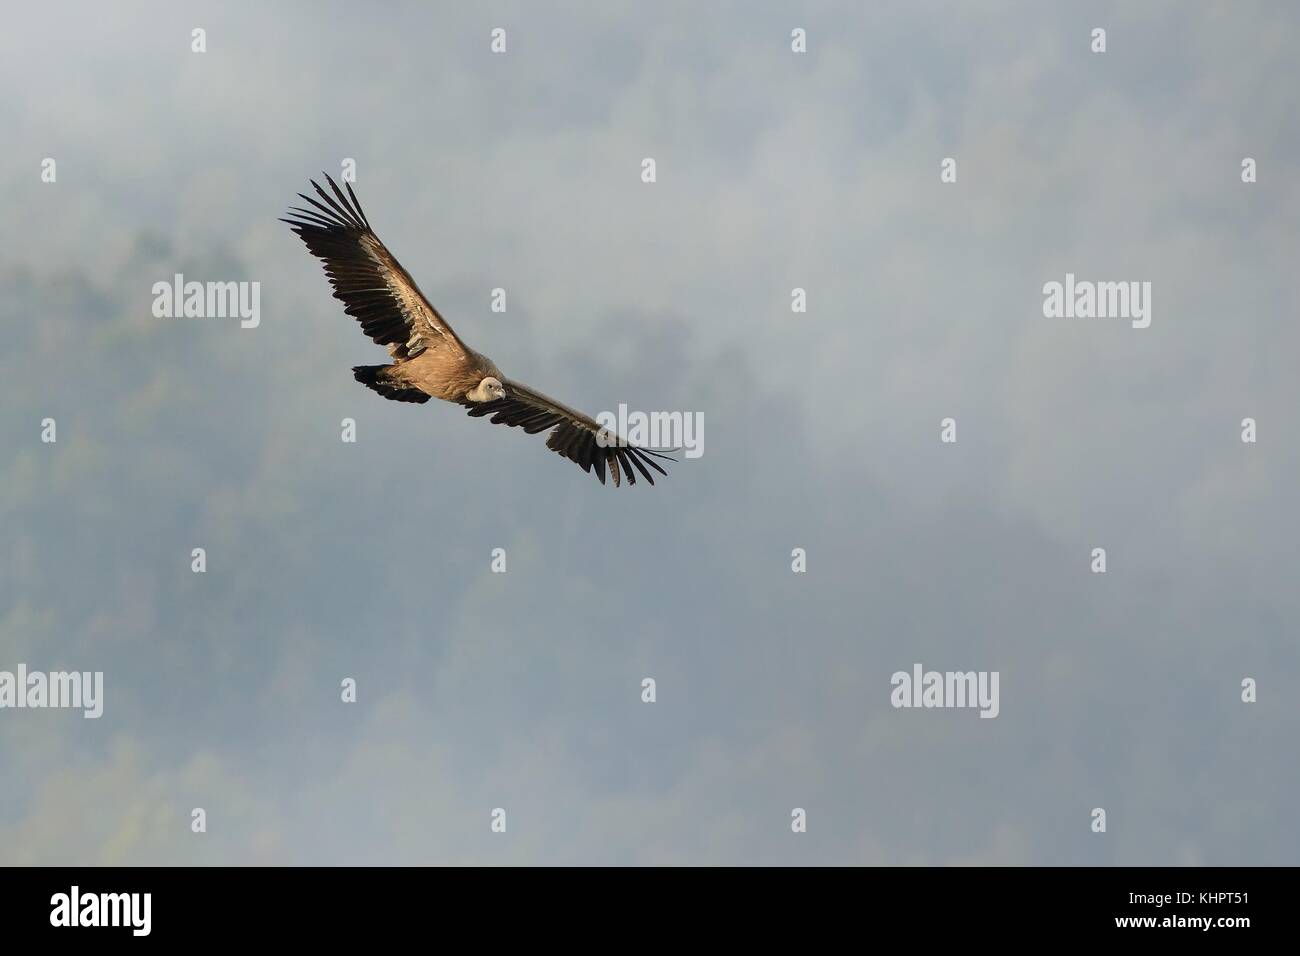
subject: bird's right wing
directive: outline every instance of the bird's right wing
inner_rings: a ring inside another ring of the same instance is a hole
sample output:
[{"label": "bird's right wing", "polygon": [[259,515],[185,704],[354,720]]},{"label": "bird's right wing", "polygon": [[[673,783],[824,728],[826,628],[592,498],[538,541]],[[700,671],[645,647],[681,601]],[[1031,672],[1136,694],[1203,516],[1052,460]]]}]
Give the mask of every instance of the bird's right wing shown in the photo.
[{"label": "bird's right wing", "polygon": [[636,483],[635,467],[650,485],[655,482],[646,465],[666,477],[666,472],[654,459],[676,461],[662,451],[632,446],[585,414],[574,410],[519,382],[508,380],[503,382],[507,397],[486,403],[468,403],[470,417],[492,416],[490,422],[523,428],[529,435],[552,429],[546,446],[589,472],[594,466],[597,477],[603,485],[607,466],[616,488],[620,483],[620,473],[625,474],[630,486]]}]

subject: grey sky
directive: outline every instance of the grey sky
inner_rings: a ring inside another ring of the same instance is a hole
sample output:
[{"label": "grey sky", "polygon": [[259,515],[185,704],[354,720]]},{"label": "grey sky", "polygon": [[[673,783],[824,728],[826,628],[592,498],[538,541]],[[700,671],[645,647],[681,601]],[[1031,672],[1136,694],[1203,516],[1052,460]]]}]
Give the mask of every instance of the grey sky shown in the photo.
[{"label": "grey sky", "polygon": [[[0,863],[1291,863],[1300,859],[1297,681],[1297,297],[1300,12],[1288,4],[758,4],[398,6],[382,17],[365,5],[50,5],[19,10],[0,39],[0,179],[5,197],[0,335],[0,668],[104,670],[105,716],[0,709]],[[320,169],[336,174],[344,156],[357,159],[357,192],[379,234],[461,334],[512,375],[589,412],[628,406],[703,412],[706,452],[654,488],[604,489],[531,437],[469,419],[454,406],[386,403],[351,380],[350,366],[384,360],[330,296],[319,266],[277,218]],[[891,708],[889,675],[912,667],[1001,672],[1001,715]],[[1153,283],[1152,325],[1043,318],[1041,288],[1065,276]],[[262,323],[153,317],[151,285],[174,275],[262,283]],[[494,26],[508,30],[508,54],[488,53]],[[943,157],[957,157],[958,183],[938,182]],[[1091,548],[1107,548],[1107,574],[1089,573]],[[939,420],[957,419],[958,443],[940,444]],[[808,30],[809,53],[790,53],[791,28]],[[790,313],[791,288],[808,290],[808,314]],[[508,833],[489,832],[491,808],[507,808]],[[808,810],[808,833],[790,833],[791,808]],[[207,810],[208,833],[190,833],[190,808]],[[341,418],[358,420],[358,443],[339,441]],[[357,678],[359,702],[339,702],[344,676]],[[791,548],[807,548],[808,573],[791,573]],[[1258,419],[1259,442],[1240,442],[1242,418]],[[207,548],[209,571],[190,572],[191,548]],[[1094,26],[1107,28],[1108,53],[1089,52]],[[1091,808],[1107,808],[1107,833],[1089,831]],[[1259,681],[1258,703],[1240,702],[1243,677]],[[509,573],[489,573],[495,547],[507,549]],[[190,53],[192,28],[206,28],[208,53]],[[39,442],[44,417],[58,420],[57,444]],[[639,181],[644,156],[657,159],[658,183]],[[642,677],[657,679],[658,702],[640,702]],[[1258,161],[1259,182],[1240,182],[1244,156]],[[57,183],[40,182],[42,158],[57,159]],[[510,296],[505,315],[488,308],[497,285]]]}]

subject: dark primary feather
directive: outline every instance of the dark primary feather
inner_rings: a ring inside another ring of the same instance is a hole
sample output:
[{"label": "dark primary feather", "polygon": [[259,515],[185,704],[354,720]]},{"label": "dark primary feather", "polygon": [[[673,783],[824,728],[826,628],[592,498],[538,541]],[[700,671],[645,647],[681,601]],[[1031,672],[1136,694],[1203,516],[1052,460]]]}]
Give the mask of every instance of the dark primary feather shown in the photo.
[{"label": "dark primary feather", "polygon": [[290,218],[282,218],[304,242],[312,254],[322,260],[336,298],[344,303],[346,312],[358,319],[364,332],[380,345],[388,345],[395,358],[411,358],[429,348],[448,347],[464,352],[464,346],[451,328],[418,289],[414,281],[373,232],[350,184],[345,182],[346,196],[329,175],[325,176],[333,195],[312,180],[318,199],[298,194],[311,208],[291,207]]},{"label": "dark primary feather", "polygon": [[[577,464],[589,473],[594,466],[598,480],[604,485],[607,468],[615,486],[619,486],[622,475],[626,475],[629,485],[635,485],[637,471],[653,486],[655,480],[646,466],[666,476],[666,472],[654,459],[676,461],[661,451],[630,446],[602,428],[596,421],[520,383],[511,380],[504,383],[508,396],[493,402],[478,404],[467,403],[471,417],[491,416],[492,423],[518,427],[531,434],[553,429],[547,440],[547,447]],[[603,448],[597,438],[603,433],[610,443]]]}]

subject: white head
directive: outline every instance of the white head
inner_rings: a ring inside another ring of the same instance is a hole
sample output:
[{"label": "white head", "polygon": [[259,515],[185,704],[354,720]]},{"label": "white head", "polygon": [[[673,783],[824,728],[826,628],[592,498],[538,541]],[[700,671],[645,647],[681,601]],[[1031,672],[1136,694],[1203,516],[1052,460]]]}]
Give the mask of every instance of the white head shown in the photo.
[{"label": "white head", "polygon": [[468,392],[466,396],[471,402],[482,403],[494,401],[506,397],[504,385],[496,377],[487,376],[473,389]]}]

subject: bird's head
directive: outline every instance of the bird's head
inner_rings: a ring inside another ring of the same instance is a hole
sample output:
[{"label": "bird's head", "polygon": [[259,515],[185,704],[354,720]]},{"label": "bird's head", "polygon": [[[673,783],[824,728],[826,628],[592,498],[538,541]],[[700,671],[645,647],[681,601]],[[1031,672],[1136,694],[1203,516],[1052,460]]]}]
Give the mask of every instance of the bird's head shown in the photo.
[{"label": "bird's head", "polygon": [[466,395],[472,402],[483,403],[498,400],[506,396],[505,388],[500,380],[492,376],[487,376],[482,379],[478,385]]}]

